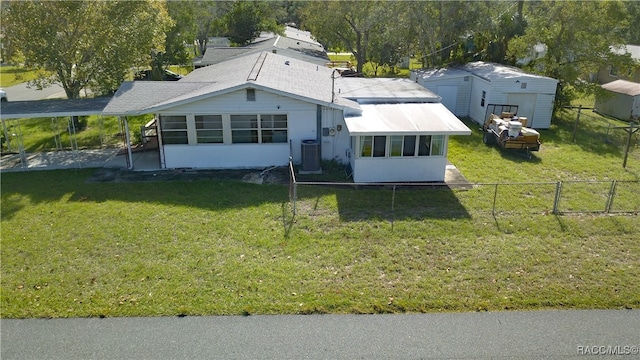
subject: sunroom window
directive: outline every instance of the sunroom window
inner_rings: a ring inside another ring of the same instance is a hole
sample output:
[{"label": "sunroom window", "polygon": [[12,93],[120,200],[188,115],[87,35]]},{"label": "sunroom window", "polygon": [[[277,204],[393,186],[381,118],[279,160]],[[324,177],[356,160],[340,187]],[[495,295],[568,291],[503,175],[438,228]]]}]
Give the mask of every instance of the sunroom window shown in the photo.
[{"label": "sunroom window", "polygon": [[232,143],[258,143],[258,119],[257,115],[231,115],[230,118],[231,125]]},{"label": "sunroom window", "polygon": [[398,157],[402,156],[407,157],[411,157],[415,155],[416,136],[405,136],[390,136],[390,150],[389,157]]},{"label": "sunroom window", "polygon": [[163,144],[188,144],[187,123],[186,116],[160,116],[160,124],[162,140]]},{"label": "sunroom window", "polygon": [[266,115],[262,114],[264,115],[260,115],[260,123],[261,143],[286,143],[288,139],[287,132],[287,115]]},{"label": "sunroom window", "polygon": [[223,134],[222,115],[195,115],[195,122],[197,138],[197,143],[201,144],[205,143],[223,143]]}]

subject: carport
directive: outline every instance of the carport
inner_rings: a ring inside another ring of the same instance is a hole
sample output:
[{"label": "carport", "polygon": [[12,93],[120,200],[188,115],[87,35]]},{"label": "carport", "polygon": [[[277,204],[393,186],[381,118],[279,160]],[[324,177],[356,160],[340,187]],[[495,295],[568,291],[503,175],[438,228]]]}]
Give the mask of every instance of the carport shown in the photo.
[{"label": "carport", "polygon": [[[114,149],[80,150],[78,146],[77,133],[74,119],[81,116],[100,115],[111,98],[106,97],[66,100],[51,100],[3,102],[0,109],[0,117],[2,124],[2,134],[5,140],[8,151],[13,154],[3,158],[2,170],[27,170],[37,168],[77,168],[101,166],[115,156],[120,149]],[[68,143],[63,144],[59,131],[53,131],[56,151],[39,153],[35,155],[27,153],[24,146],[24,138],[21,125],[26,121],[37,118],[51,118],[51,128],[55,130],[68,131],[69,137]],[[132,157],[130,143],[130,135],[126,118],[118,118],[119,127],[127,153],[126,160],[126,167],[131,169]],[[102,145],[102,133],[100,140]],[[71,149],[64,152],[63,149]]]}]

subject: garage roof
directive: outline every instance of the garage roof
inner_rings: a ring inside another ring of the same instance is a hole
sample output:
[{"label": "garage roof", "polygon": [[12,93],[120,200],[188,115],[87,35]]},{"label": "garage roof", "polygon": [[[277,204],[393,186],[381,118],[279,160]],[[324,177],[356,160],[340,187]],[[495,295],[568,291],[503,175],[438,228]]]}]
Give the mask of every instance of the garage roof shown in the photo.
[{"label": "garage roof", "polygon": [[443,135],[471,135],[471,130],[454,115],[442,103],[404,103],[402,104],[383,104],[361,105],[362,114],[358,116],[344,117],[350,135],[401,135],[420,134]]},{"label": "garage roof", "polygon": [[103,110],[111,99],[110,97],[66,100],[49,100],[27,101],[13,101],[3,102],[0,108],[0,117],[3,119],[29,118],[55,117],[72,116],[84,116],[101,114]]}]

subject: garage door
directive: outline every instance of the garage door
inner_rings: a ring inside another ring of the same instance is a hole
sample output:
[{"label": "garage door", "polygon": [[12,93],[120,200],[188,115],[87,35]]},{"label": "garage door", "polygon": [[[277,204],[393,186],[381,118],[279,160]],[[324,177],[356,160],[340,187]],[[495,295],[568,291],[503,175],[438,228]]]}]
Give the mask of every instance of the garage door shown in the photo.
[{"label": "garage door", "polygon": [[437,87],[437,94],[442,98],[441,103],[450,111],[454,114],[456,114],[457,94],[458,87],[454,85],[442,85]]}]

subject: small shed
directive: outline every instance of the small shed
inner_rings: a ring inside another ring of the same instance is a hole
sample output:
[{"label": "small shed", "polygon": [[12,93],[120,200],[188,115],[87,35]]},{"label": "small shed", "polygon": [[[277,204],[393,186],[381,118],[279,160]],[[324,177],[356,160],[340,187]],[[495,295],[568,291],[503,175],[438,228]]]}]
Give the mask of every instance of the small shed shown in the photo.
[{"label": "small shed", "polygon": [[486,120],[488,104],[505,104],[518,105],[518,115],[529,118],[527,126],[535,128],[545,129],[550,127],[551,118],[558,80],[547,77],[527,73],[515,67],[478,61],[461,66],[443,69],[419,70],[411,72],[410,78],[430,90],[442,97],[442,103],[457,116],[467,116],[481,125]]},{"label": "small shed", "polygon": [[636,120],[640,119],[640,83],[623,80],[618,80],[602,85],[603,89],[607,90],[609,96],[599,96],[596,100],[595,107],[599,113],[627,121]]}]

